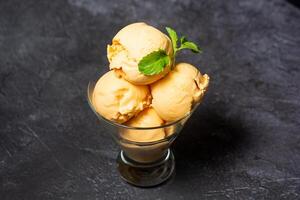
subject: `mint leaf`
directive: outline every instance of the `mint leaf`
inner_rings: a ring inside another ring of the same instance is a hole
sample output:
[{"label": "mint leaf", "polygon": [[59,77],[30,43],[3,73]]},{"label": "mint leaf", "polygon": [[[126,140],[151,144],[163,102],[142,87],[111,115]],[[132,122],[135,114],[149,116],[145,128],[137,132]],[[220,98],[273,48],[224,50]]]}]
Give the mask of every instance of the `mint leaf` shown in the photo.
[{"label": "mint leaf", "polygon": [[169,57],[164,50],[160,50],[152,52],[141,59],[138,64],[138,68],[140,72],[146,75],[153,75],[161,73],[164,70],[165,66],[169,64],[170,63],[170,59]]},{"label": "mint leaf", "polygon": [[138,66],[139,71],[145,75],[153,75],[161,73],[164,69],[171,61],[171,59],[175,61],[176,53],[179,51],[183,49],[190,49],[192,52],[197,53],[201,52],[201,51],[195,43],[191,41],[188,41],[186,37],[184,36],[180,37],[180,45],[178,48],[178,39],[179,39],[177,34],[176,31],[169,27],[165,27],[171,39],[174,52],[174,54],[171,58],[165,51],[161,49],[157,51],[154,51],[144,57],[139,61]]},{"label": "mint leaf", "polygon": [[201,51],[195,43],[188,41],[185,42],[181,44],[181,46],[178,50],[186,49],[190,49],[191,51],[195,53],[199,53]]},{"label": "mint leaf", "polygon": [[180,38],[180,42],[181,44],[187,42],[187,40],[185,36],[183,36]]},{"label": "mint leaf", "polygon": [[179,48],[177,45],[178,41],[178,36],[175,30],[172,29],[168,27],[166,27],[166,29],[171,39],[174,51],[174,57],[175,57],[177,52],[184,49],[190,49],[192,52],[197,53],[201,52],[201,48],[200,50],[197,45],[193,42],[192,41],[188,41],[186,37],[184,36],[180,37],[180,44]]},{"label": "mint leaf", "polygon": [[174,52],[176,52],[177,48],[177,44],[178,38],[176,31],[169,27],[166,27],[166,29],[171,39],[173,47]]}]

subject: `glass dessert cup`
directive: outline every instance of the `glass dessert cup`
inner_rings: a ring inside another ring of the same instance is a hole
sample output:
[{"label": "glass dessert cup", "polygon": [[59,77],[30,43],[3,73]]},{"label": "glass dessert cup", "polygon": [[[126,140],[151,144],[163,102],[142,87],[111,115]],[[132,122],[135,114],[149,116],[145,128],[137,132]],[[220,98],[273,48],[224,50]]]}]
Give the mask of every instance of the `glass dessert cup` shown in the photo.
[{"label": "glass dessert cup", "polygon": [[[117,159],[118,170],[123,180],[136,186],[143,187],[151,187],[162,183],[170,178],[174,171],[175,167],[175,161],[174,156],[170,148],[171,145],[178,135],[186,122],[199,104],[194,105],[192,111],[184,117],[178,120],[161,126],[153,127],[132,127],[117,123],[104,118],[104,117],[97,113],[93,105],[92,100],[93,92],[96,82],[90,82],[87,89],[88,102],[91,108],[98,118],[100,120],[112,126],[113,132],[110,133],[119,146],[120,146],[121,150]],[[127,134],[143,134],[143,136],[147,137],[159,133],[163,133],[165,138],[149,142],[132,141],[123,136]]]}]

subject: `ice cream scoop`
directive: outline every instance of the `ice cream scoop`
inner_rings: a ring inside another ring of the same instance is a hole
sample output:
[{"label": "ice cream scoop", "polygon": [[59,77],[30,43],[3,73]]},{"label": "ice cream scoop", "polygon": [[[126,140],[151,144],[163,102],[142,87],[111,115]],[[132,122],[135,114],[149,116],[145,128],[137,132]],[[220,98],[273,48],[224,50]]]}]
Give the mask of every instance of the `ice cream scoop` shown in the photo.
[{"label": "ice cream scoop", "polygon": [[178,63],[175,67],[167,76],[151,85],[151,91],[153,99],[152,101],[152,105],[160,117],[164,120],[169,122],[174,121],[180,119],[186,115],[191,111],[193,104],[199,102],[202,98],[206,91],[209,83],[209,76],[205,74],[206,75],[201,75],[197,68],[190,64],[186,63]]},{"label": "ice cream scoop", "polygon": [[172,58],[173,50],[172,43],[168,37],[168,36],[163,33],[157,29],[151,26],[141,22],[142,23],[134,23],[127,26],[120,30],[115,36],[112,41],[112,44],[107,46],[107,56],[110,63],[110,69],[121,69],[124,74],[124,78],[130,82],[134,84],[140,85],[144,85],[152,83],[158,80],[164,76],[169,72],[170,68],[173,64],[173,60],[171,59],[170,63],[164,69],[161,73],[154,75],[145,75],[140,72],[138,68],[138,64],[141,59],[145,56],[154,51],[163,50]]},{"label": "ice cream scoop", "polygon": [[[147,162],[153,162],[159,160],[163,156],[164,156],[170,143],[166,142],[158,142],[166,137],[165,130],[162,126],[162,128],[146,129],[140,130],[142,129],[121,129],[120,134],[120,138],[128,140],[135,143],[130,144],[121,140],[120,144],[121,144],[123,150],[127,156],[136,161],[144,163]],[[131,127],[159,127],[165,122],[161,119],[153,108],[147,108],[141,112],[136,116],[124,124]],[[154,142],[154,144],[144,145],[137,145],[143,143],[148,143],[150,142]]]},{"label": "ice cream scoop", "polygon": [[132,117],[136,115],[145,108],[149,106],[151,100],[151,96],[149,90],[147,86],[140,86],[134,85],[127,81],[116,71],[112,70],[103,75],[97,82],[93,94],[93,104],[97,112],[105,118],[119,123],[123,123],[127,121]]},{"label": "ice cream scoop", "polygon": [[[135,117],[126,122],[125,125],[133,127],[157,127],[163,125],[164,121],[161,119],[153,108],[147,108],[141,112]],[[163,128],[161,129],[157,129],[143,130],[143,132],[132,129],[129,129],[121,133],[122,137],[128,140],[138,142],[150,142],[159,140],[164,138],[165,137],[165,133]]]}]

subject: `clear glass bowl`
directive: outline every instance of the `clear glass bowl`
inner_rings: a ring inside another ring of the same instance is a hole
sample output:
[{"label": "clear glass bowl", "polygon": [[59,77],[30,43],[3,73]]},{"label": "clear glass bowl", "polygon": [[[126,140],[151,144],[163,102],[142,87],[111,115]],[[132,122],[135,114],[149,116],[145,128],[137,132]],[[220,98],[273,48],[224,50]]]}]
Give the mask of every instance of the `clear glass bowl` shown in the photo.
[{"label": "clear glass bowl", "polygon": [[[118,170],[123,180],[136,186],[145,187],[149,187],[157,185],[167,180],[173,174],[175,167],[175,161],[174,156],[170,148],[171,145],[178,135],[186,122],[199,104],[199,103],[194,106],[191,112],[179,120],[157,127],[131,127],[111,121],[106,119],[96,112],[92,102],[92,98],[93,92],[96,82],[90,82],[87,89],[88,102],[91,108],[98,118],[100,120],[111,125],[114,131],[110,133],[114,139],[120,146],[121,150],[117,159]],[[162,131],[165,135],[164,139],[148,142],[140,142],[128,140],[125,136],[127,134],[142,134],[146,137],[148,134],[150,136],[156,133],[161,133]]]}]

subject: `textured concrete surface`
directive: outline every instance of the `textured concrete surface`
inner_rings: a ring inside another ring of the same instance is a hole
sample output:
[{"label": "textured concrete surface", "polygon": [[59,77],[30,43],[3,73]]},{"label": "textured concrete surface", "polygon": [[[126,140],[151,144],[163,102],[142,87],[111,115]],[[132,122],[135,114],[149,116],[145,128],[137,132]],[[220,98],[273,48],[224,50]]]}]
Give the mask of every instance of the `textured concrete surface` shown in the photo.
[{"label": "textured concrete surface", "polygon": [[[189,0],[143,1],[134,0],[114,1],[78,0],[26,1],[0,0],[0,196],[0,200],[71,199],[234,199],[300,199],[300,12],[296,1],[274,0],[227,0],[193,1]],[[107,70],[106,47],[115,32],[126,24],[137,21],[144,21],[160,28],[170,26],[199,43],[204,50],[203,55],[181,54],[179,60],[190,62],[198,66],[201,71],[207,73],[212,77],[210,90],[203,103],[187,124],[173,147],[177,162],[175,178],[160,187],[145,189],[133,187],[121,181],[116,170],[115,159],[119,150],[109,135],[111,128],[98,121],[88,106],[85,95],[88,81],[97,78]]]}]

